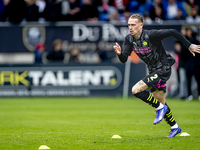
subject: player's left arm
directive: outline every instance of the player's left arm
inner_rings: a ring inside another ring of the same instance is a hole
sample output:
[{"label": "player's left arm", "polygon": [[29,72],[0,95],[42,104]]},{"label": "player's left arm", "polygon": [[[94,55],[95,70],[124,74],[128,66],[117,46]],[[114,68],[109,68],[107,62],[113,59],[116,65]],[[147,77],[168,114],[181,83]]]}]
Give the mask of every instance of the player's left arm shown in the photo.
[{"label": "player's left arm", "polygon": [[200,53],[200,45],[198,45],[190,43],[190,41],[189,41],[179,32],[174,29],[163,29],[159,30],[151,30],[150,35],[151,38],[155,40],[161,40],[167,37],[172,36],[178,40],[186,46],[192,54],[194,57],[195,55],[195,53]]},{"label": "player's left arm", "polygon": [[195,56],[195,53],[200,53],[200,45],[192,44],[191,44],[188,49],[189,49],[189,51],[193,54],[191,55]]},{"label": "player's left arm", "polygon": [[182,43],[183,44],[184,44],[188,49],[191,44],[181,33],[174,29],[161,29],[159,30],[151,30],[150,33],[150,38],[154,40],[152,41],[159,41],[165,38],[172,36]]},{"label": "player's left arm", "polygon": [[179,32],[174,29],[167,29],[163,30],[156,30],[159,31],[156,36],[158,36],[156,37],[162,39],[169,36],[172,36],[178,40],[186,46],[192,54],[194,57],[195,55],[195,53],[200,53],[200,45],[198,45],[190,43],[190,41],[189,41]]}]

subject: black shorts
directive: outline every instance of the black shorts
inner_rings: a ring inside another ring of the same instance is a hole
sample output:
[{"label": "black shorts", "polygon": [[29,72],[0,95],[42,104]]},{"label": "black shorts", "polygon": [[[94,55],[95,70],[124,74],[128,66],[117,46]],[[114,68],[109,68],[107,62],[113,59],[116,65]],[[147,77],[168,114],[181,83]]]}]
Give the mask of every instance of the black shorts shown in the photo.
[{"label": "black shorts", "polygon": [[170,78],[171,72],[171,67],[167,68],[169,69],[159,69],[156,71],[152,73],[151,73],[142,79],[147,85],[151,90],[151,92],[157,91],[156,90],[160,91],[164,90],[162,91],[166,92],[166,83],[169,78]]}]

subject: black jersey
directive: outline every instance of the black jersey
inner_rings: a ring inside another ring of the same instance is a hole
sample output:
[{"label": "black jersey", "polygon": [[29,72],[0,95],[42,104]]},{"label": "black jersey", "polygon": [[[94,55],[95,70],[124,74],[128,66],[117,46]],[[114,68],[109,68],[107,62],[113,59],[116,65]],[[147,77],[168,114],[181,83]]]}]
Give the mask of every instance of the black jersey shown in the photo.
[{"label": "black jersey", "polygon": [[146,63],[148,68],[150,72],[157,71],[155,70],[166,64],[172,66],[175,61],[173,57],[166,51],[164,49],[161,40],[167,37],[172,36],[181,42],[182,42],[188,49],[191,44],[188,40],[177,31],[173,29],[150,30],[145,30],[143,29],[141,34],[140,39],[136,40],[131,34],[128,34],[125,38],[125,40],[122,47],[122,51],[121,55],[117,55],[122,63],[126,62],[128,57],[131,53],[133,51],[138,55],[140,59],[141,59]]}]

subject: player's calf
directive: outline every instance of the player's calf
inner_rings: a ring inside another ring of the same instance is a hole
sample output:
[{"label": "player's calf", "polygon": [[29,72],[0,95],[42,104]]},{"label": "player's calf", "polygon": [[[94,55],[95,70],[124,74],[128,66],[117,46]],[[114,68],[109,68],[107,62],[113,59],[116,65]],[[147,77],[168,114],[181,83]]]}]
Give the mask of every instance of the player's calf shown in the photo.
[{"label": "player's calf", "polygon": [[156,117],[154,121],[154,124],[156,124],[160,122],[164,117],[168,109],[169,108],[165,105],[156,100],[152,94],[146,91],[142,91],[144,92],[140,92],[133,95],[136,96],[138,98],[139,98],[153,107],[156,108]]}]

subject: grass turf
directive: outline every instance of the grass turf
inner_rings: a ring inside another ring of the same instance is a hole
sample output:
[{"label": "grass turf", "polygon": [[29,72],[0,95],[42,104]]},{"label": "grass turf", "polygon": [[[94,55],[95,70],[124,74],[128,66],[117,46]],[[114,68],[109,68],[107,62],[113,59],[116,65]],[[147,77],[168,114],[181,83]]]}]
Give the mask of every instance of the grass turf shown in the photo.
[{"label": "grass turf", "polygon": [[[186,137],[177,136],[174,138],[165,138],[168,136],[170,127],[166,123],[164,120],[157,125],[153,125],[155,113],[153,108],[138,99],[130,98],[127,100],[123,100],[120,98],[74,98],[65,97],[61,98],[1,98],[0,103],[0,150],[37,150],[42,145],[46,145],[53,150],[91,150],[95,149],[112,150],[126,150],[151,149],[155,150],[160,149],[189,150],[200,149],[200,102],[196,100],[189,102],[182,101],[177,99],[167,99],[168,104],[172,110],[174,117],[182,129],[182,131],[190,134],[192,136]],[[120,135],[122,139],[112,139],[112,135]]]}]

